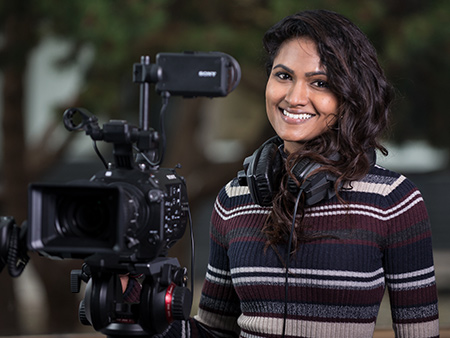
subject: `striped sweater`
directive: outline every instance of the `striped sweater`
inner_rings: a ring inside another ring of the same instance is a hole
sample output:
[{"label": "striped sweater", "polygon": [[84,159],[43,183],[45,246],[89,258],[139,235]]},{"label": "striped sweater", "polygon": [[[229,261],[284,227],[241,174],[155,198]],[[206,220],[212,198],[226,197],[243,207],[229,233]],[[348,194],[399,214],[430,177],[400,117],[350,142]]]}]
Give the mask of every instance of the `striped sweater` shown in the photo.
[{"label": "striped sweater", "polygon": [[[365,178],[351,184],[351,189],[342,191],[341,195],[346,203],[339,203],[336,197],[306,209],[304,221],[310,231],[320,232],[331,236],[303,244],[289,264],[288,300],[285,304],[285,269],[282,261],[272,247],[264,251],[266,239],[261,230],[270,211],[253,203],[247,187],[240,187],[236,179],[227,184],[218,195],[214,208],[211,225],[210,259],[197,316],[181,326],[184,333],[173,336],[224,337],[281,337],[286,305],[287,311],[285,329],[286,337],[372,337],[380,304],[386,287],[389,293],[394,331],[397,337],[439,337],[437,298],[432,252],[430,226],[424,202],[419,191],[406,177],[375,165]],[[286,246],[279,245],[278,253],[285,257]],[[180,327],[179,323],[171,327],[171,332]]]}]

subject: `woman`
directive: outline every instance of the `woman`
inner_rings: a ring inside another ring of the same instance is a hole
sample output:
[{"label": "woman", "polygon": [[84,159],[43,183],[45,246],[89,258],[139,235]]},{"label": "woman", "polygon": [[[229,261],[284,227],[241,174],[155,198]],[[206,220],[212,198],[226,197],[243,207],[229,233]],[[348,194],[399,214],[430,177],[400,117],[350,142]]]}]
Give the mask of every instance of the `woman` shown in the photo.
[{"label": "woman", "polygon": [[[283,19],[264,35],[264,46],[268,54],[267,70],[266,107],[268,118],[278,137],[267,142],[247,162],[247,179],[250,187],[241,186],[237,178],[225,186],[218,195],[212,217],[210,259],[197,316],[186,323],[174,323],[165,336],[179,337],[181,327],[187,335],[213,337],[372,337],[380,304],[386,287],[390,297],[394,330],[398,337],[435,337],[439,336],[437,300],[428,215],[420,193],[408,178],[375,165],[374,148],[386,155],[387,151],[379,142],[379,137],[386,130],[391,90],[377,61],[376,52],[366,37],[352,22],[335,13],[320,10],[302,12]],[[297,166],[305,161],[313,166],[304,172]],[[312,199],[307,194],[307,182],[313,182]],[[321,174],[318,184],[312,181]]]}]

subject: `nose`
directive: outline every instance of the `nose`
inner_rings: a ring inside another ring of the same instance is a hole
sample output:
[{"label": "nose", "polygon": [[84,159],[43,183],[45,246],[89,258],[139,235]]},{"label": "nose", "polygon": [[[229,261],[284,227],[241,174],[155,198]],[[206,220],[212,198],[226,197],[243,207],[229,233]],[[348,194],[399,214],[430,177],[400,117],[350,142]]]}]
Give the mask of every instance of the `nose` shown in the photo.
[{"label": "nose", "polygon": [[293,83],[292,83],[287,92],[285,97],[285,101],[292,107],[297,106],[302,106],[306,105],[309,101],[309,92],[306,83],[302,81],[298,81]]}]

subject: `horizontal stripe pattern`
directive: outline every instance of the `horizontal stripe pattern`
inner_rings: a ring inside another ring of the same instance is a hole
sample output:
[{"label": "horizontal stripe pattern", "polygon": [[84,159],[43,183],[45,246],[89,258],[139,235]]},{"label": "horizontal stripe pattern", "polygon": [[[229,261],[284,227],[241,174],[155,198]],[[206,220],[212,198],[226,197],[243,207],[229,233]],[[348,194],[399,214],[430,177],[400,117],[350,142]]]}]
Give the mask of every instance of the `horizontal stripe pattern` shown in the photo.
[{"label": "horizontal stripe pattern", "polygon": [[[352,289],[367,289],[380,286],[384,286],[384,277],[383,270],[381,267],[379,270],[367,273],[363,272],[353,271],[315,270],[313,269],[290,269],[290,275],[296,277],[289,277],[288,280],[289,285],[297,286],[324,287],[330,287]],[[233,277],[233,284],[237,287],[242,285],[263,284],[279,285],[282,286],[285,284],[285,270],[280,268],[276,269],[272,268],[257,267],[241,268],[243,267],[230,270]]]},{"label": "horizontal stripe pattern", "polygon": [[419,191],[415,191],[413,194],[397,205],[385,210],[384,209],[376,208],[372,206],[356,204],[348,204],[328,205],[314,208],[313,206],[305,216],[306,217],[315,217],[339,215],[361,215],[374,218],[383,221],[388,221],[403,214],[418,203],[423,202],[423,199]]},{"label": "horizontal stripe pattern", "polygon": [[220,205],[219,203],[215,203],[215,207],[214,205],[215,210],[220,217],[225,221],[229,220],[236,217],[249,215],[260,214],[267,215],[271,212],[269,208],[264,208],[264,209],[255,204],[248,205],[240,207],[235,209],[229,210],[227,210]]},{"label": "horizontal stripe pattern", "polygon": [[[304,320],[300,321],[288,319],[286,322],[286,336],[297,337],[326,337],[343,338],[356,337],[360,338],[367,337],[372,337],[375,324],[373,323],[364,324],[356,323],[343,323],[321,322]],[[250,338],[276,337],[281,335],[283,324],[283,318],[263,318],[255,316],[249,316],[243,315],[239,317],[238,323],[242,330],[241,337]],[[264,332],[258,332],[259,327],[265,327]]]},{"label": "horizontal stripe pattern", "polygon": [[406,290],[425,287],[431,285],[435,284],[435,274],[434,267],[432,266],[427,268],[416,271],[406,273],[394,274],[386,274],[386,280],[391,289],[396,290]]}]

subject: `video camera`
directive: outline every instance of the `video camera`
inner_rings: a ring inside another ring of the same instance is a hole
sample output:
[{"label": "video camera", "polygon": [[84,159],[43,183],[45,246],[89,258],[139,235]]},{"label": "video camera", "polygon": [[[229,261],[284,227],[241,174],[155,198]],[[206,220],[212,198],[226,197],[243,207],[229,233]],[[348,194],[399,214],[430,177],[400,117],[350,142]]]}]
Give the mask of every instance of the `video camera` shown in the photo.
[{"label": "video camera", "polygon": [[[84,130],[93,141],[95,150],[106,167],[89,179],[74,181],[62,184],[34,183],[29,186],[29,220],[19,229],[11,217],[1,217],[0,222],[0,272],[6,264],[11,275],[19,276],[28,259],[26,250],[35,251],[49,257],[85,259],[89,278],[80,277],[86,272],[75,273],[75,293],[82,278],[88,283],[80,312],[86,313],[86,322],[99,331],[114,336],[154,334],[161,332],[170,324],[159,318],[185,319],[189,316],[191,296],[185,285],[187,278],[185,268],[180,268],[177,259],[166,257],[169,248],[182,237],[190,220],[190,215],[185,180],[176,173],[176,169],[160,168],[165,148],[165,133],[164,128],[158,132],[148,126],[149,84],[155,84],[156,91],[163,99],[160,116],[161,127],[164,114],[171,94],[186,97],[223,97],[232,91],[240,81],[240,68],[235,58],[220,52],[188,52],[184,53],[161,53],[157,55],[155,64],[151,64],[149,57],[142,57],[140,62],[133,65],[133,82],[140,84],[140,126],[136,127],[123,120],[113,120],[100,127],[97,118],[84,108],[72,108],[65,110],[63,118],[65,127],[70,131]],[[118,310],[117,304],[123,304],[122,300],[116,298],[119,276],[128,273],[144,275],[142,302],[139,310]],[[97,140],[113,144],[114,163],[106,163],[96,144]],[[116,321],[124,312],[133,318],[131,327]],[[177,318],[166,310],[178,307],[174,311],[182,314]],[[180,304],[166,304],[169,297]],[[157,314],[166,313],[165,318]]]},{"label": "video camera", "polygon": [[[98,125],[97,119],[84,109],[70,108],[64,114],[64,125],[69,130],[83,130],[95,141],[113,143],[115,163],[97,174],[88,181],[80,181],[62,185],[32,184],[29,191],[29,249],[65,258],[84,258],[95,253],[117,253],[124,259],[131,261],[148,260],[165,254],[172,245],[183,236],[187,223],[188,200],[184,180],[172,169],[161,169],[158,162],[154,162],[158,149],[159,133],[144,126],[138,128],[131,126],[125,121],[112,121],[104,125],[102,130]],[[161,94],[214,97],[227,95],[237,84],[239,71],[235,60],[224,53],[162,53],[157,55],[156,64],[141,63],[134,65],[134,83],[156,83],[156,91]],[[138,159],[134,159],[132,144],[136,144]],[[81,119],[80,124],[74,124]]]}]

